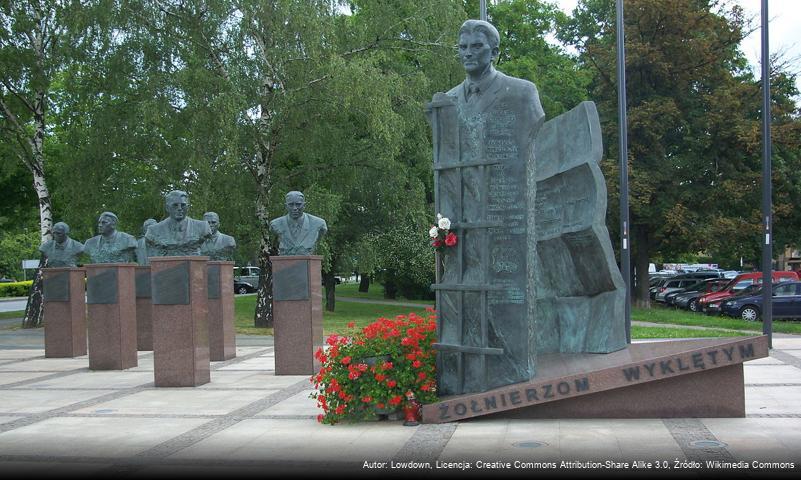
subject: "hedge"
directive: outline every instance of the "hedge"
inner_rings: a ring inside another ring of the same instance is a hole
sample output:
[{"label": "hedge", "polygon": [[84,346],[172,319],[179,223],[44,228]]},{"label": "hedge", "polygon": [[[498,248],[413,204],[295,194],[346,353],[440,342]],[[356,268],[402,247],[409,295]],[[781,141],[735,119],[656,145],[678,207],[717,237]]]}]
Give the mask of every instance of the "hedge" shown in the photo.
[{"label": "hedge", "polygon": [[17,282],[4,283],[0,283],[0,297],[23,297],[28,295],[31,286],[33,282],[31,279],[27,281]]}]

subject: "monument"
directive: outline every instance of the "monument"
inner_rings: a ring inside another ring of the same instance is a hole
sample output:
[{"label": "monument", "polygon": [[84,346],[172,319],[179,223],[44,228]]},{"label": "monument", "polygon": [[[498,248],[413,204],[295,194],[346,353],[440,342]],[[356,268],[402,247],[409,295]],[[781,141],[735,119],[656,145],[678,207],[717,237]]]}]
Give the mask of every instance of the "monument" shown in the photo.
[{"label": "monument", "polygon": [[137,335],[137,349],[141,351],[153,351],[152,328],[152,313],[151,290],[149,260],[148,248],[144,236],[151,225],[155,225],[157,222],[154,218],[150,218],[143,222],[142,231],[142,235],[137,241],[137,262],[135,283],[136,285],[136,313]]},{"label": "monument", "polygon": [[136,261],[136,250],[137,246],[136,239],[132,236],[126,233],[117,231],[118,216],[111,212],[103,212],[99,217],[97,226],[99,235],[91,238],[85,242],[85,251],[90,258],[90,263],[96,264],[107,263],[130,263]]},{"label": "monument", "polygon": [[219,231],[220,220],[218,214],[214,212],[206,212],[203,219],[209,224],[212,234],[204,243],[201,248],[201,254],[209,257],[208,272],[208,316],[210,357],[211,361],[222,361],[236,357],[234,315],[233,268],[234,264],[233,257],[236,246],[234,238]]},{"label": "monument", "polygon": [[667,342],[627,345],[625,330],[625,286],[615,261],[605,221],[607,190],[598,164],[602,156],[600,121],[593,102],[586,102],[546,123],[535,85],[497,72],[492,63],[499,53],[499,33],[490,23],[468,19],[459,30],[458,53],[466,72],[466,80],[446,93],[435,94],[426,111],[433,130],[435,211],[450,219],[459,242],[438,255],[436,292],[438,316],[438,392],[444,399],[423,407],[424,422],[445,422],[501,412],[547,418],[623,416],[661,417],[680,416],[744,416],[742,362],[768,354],[764,336],[744,340]]},{"label": "monument", "polygon": [[150,275],[153,326],[152,334],[153,342],[155,386],[160,387],[183,387],[200,385],[210,382],[209,332],[208,315],[208,257],[200,255],[201,246],[212,235],[209,225],[206,221],[191,219],[187,215],[190,204],[187,192],[175,190],[165,195],[165,208],[169,217],[148,228],[145,237],[150,259]]},{"label": "monument", "polygon": [[69,237],[70,228],[65,222],[59,222],[54,225],[52,233],[53,239],[44,243],[39,247],[39,251],[47,257],[47,267],[76,267],[78,259],[85,249],[83,244]]},{"label": "monument", "polygon": [[287,215],[270,221],[270,229],[279,237],[279,255],[270,257],[273,269],[273,302],[276,375],[297,375],[312,374],[315,370],[314,349],[323,342],[322,319],[321,264],[322,257],[314,255],[317,242],[328,230],[324,219],[305,213],[305,197],[300,191],[292,191],[286,194]]},{"label": "monument", "polygon": [[279,256],[298,255],[313,255],[318,242],[327,231],[327,226],[325,220],[304,212],[305,206],[305,197],[300,191],[291,191],[285,197],[286,201],[287,215],[275,219],[270,222],[270,230],[279,237]]},{"label": "monument", "polygon": [[236,243],[234,238],[219,231],[220,220],[218,214],[214,212],[206,212],[203,217],[205,221],[209,224],[211,235],[203,244],[201,248],[201,254],[207,256],[212,260],[225,261],[233,261],[233,257],[236,247]]},{"label": "monument", "polygon": [[149,255],[153,257],[176,256],[197,256],[201,254],[200,250],[202,245],[212,234],[209,224],[205,221],[193,219],[187,216],[190,205],[187,192],[176,190],[168,193],[165,197],[165,208],[168,214],[167,218],[149,227],[144,235]]},{"label": "monument", "polygon": [[126,233],[117,231],[118,217],[110,212],[103,212],[98,219],[98,235],[86,241],[85,248],[92,262],[86,265],[86,295],[88,326],[89,367],[93,370],[120,370],[137,366],[137,339],[135,277],[136,241],[134,237]]},{"label": "monument", "polygon": [[150,218],[143,223],[142,230],[142,236],[137,239],[137,261],[140,266],[145,266],[149,264],[149,256],[146,242],[145,235],[149,227],[156,224],[157,220]]},{"label": "monument", "polygon": [[53,226],[53,239],[43,244],[39,250],[47,259],[47,268],[43,269],[43,314],[45,345],[45,354],[46,358],[74,357],[86,355],[86,329],[84,283],[85,269],[76,268],[78,258],[84,250],[84,245],[68,237],[70,228],[66,223],[58,222]]}]

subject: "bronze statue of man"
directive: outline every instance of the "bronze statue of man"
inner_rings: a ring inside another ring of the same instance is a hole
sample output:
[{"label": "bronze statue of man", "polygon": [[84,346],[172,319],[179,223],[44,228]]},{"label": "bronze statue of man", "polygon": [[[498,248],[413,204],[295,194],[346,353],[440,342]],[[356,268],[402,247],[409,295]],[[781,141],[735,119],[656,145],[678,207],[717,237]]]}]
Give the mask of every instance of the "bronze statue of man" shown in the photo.
[{"label": "bronze statue of man", "polygon": [[210,260],[215,260],[232,261],[236,243],[234,238],[219,231],[220,220],[218,214],[214,212],[206,212],[203,217],[205,221],[209,224],[212,234],[206,241],[201,248],[201,254],[210,257]]},{"label": "bronze statue of man", "polygon": [[85,242],[85,252],[89,255],[91,263],[131,263],[136,261],[136,251],[137,243],[134,237],[126,233],[117,231],[118,216],[111,212],[103,212],[99,217],[97,226],[99,235],[91,238]]},{"label": "bronze statue of man", "polygon": [[137,239],[137,260],[140,266],[145,266],[149,265],[148,255],[147,251],[147,247],[144,235],[145,235],[149,227],[156,224],[157,220],[150,218],[143,223],[142,230],[142,236]]},{"label": "bronze statue of man", "polygon": [[52,233],[53,239],[44,243],[39,247],[39,251],[45,255],[48,267],[76,267],[78,258],[83,252],[85,248],[83,244],[69,237],[70,228],[65,222],[59,222],[54,225]]},{"label": "bronze statue of man", "polygon": [[270,222],[270,230],[279,237],[279,255],[283,256],[290,255],[313,255],[318,242],[327,231],[327,225],[324,219],[303,212],[305,208],[305,197],[300,191],[291,191],[285,195],[287,215],[275,219]]},{"label": "bronze statue of man", "polygon": [[202,244],[212,235],[209,225],[206,221],[193,219],[187,216],[189,205],[188,194],[183,191],[176,190],[168,193],[165,197],[165,207],[168,217],[154,225],[150,226],[145,234],[145,240],[149,256],[199,256]]}]

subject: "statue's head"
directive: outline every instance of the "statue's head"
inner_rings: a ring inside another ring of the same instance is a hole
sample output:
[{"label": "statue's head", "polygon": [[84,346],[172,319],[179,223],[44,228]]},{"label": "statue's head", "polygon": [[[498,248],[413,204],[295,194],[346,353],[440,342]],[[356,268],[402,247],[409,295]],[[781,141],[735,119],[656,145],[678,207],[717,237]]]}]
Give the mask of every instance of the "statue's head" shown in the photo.
[{"label": "statue's head", "polygon": [[488,22],[480,20],[467,20],[463,24],[459,31],[458,46],[459,57],[465,69],[468,74],[480,74],[489,68],[493,60],[498,58],[499,50],[500,37],[496,28]]},{"label": "statue's head", "polygon": [[209,224],[212,234],[216,234],[219,228],[219,217],[217,213],[213,212],[206,212],[202,218]]},{"label": "statue's head", "polygon": [[154,218],[149,218],[143,223],[142,230],[142,235],[146,234],[149,227],[158,223],[157,220],[153,219]]},{"label": "statue's head", "polygon": [[302,216],[304,212],[305,204],[305,198],[302,192],[296,191],[291,191],[286,194],[286,206],[287,212],[291,218],[296,220]]},{"label": "statue's head", "polygon": [[52,230],[53,238],[56,242],[60,244],[64,242],[67,238],[70,230],[68,225],[63,222],[59,222],[54,225]]},{"label": "statue's head", "polygon": [[175,190],[168,193],[165,197],[165,207],[169,217],[176,221],[181,221],[186,217],[189,206],[188,195],[185,191]]},{"label": "statue's head", "polygon": [[112,234],[115,232],[118,221],[118,217],[114,213],[110,212],[103,212],[99,217],[97,226],[99,234],[107,236]]}]

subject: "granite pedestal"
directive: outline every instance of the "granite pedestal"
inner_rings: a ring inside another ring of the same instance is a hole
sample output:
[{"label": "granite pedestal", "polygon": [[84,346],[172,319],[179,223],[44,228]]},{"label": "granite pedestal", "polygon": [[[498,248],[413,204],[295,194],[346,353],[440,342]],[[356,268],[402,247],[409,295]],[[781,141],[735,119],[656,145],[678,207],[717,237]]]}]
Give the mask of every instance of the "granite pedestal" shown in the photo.
[{"label": "granite pedestal", "polygon": [[275,256],[271,258],[273,270],[273,299],[274,333],[276,375],[312,375],[319,367],[314,358],[314,348],[323,344],[321,268],[322,256]]},{"label": "granite pedestal", "polygon": [[423,420],[427,423],[451,422],[486,415],[508,418],[686,418],[745,417],[743,362],[768,356],[767,336],[693,340],[661,341],[637,343],[611,354],[547,354],[540,357],[540,375],[530,381],[504,387],[477,394],[446,397],[437,402],[423,406]]},{"label": "granite pedestal", "polygon": [[137,336],[137,350],[142,351],[153,351],[153,326],[150,273],[150,266],[136,266],[136,314]]},{"label": "granite pedestal", "polygon": [[234,313],[233,268],[235,262],[223,261],[209,261],[207,273],[208,289],[208,316],[210,361],[225,361],[236,357]]},{"label": "granite pedestal", "polygon": [[137,366],[137,342],[135,276],[136,264],[120,263],[122,264],[90,264],[85,266],[87,274],[87,304],[89,348],[89,369],[94,370],[122,370]]},{"label": "granite pedestal", "polygon": [[209,332],[208,321],[208,293],[207,270],[208,256],[189,256],[185,257],[150,257],[151,279],[151,290],[153,309],[153,339],[155,387],[188,387],[201,385],[210,382]]},{"label": "granite pedestal", "polygon": [[45,358],[61,358],[76,357],[86,355],[87,348],[85,289],[85,269],[79,268],[45,268],[43,272],[43,313],[45,344]]}]

